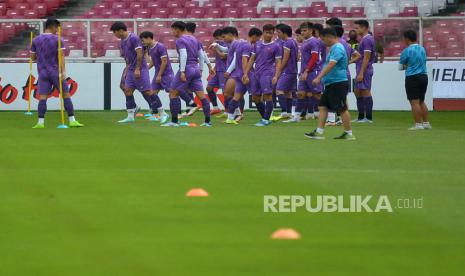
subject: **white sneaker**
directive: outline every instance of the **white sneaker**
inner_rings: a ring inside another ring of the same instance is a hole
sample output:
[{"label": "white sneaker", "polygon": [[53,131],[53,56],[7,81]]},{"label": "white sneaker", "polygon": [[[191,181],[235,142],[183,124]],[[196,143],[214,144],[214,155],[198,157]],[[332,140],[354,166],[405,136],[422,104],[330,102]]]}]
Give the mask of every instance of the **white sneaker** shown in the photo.
[{"label": "white sneaker", "polygon": [[418,124],[414,125],[413,127],[407,129],[410,131],[424,130],[425,129],[423,125],[416,125]]},{"label": "white sneaker", "polygon": [[280,117],[282,118],[280,119],[287,119],[291,118],[291,115],[287,113],[283,113],[285,112],[281,113]]},{"label": "white sneaker", "polygon": [[300,118],[296,116],[295,116],[290,119],[283,121],[283,123],[296,123],[300,122]]},{"label": "white sneaker", "polygon": [[306,120],[311,120],[315,119],[315,115],[313,114],[308,114],[305,116]]},{"label": "white sneaker", "polygon": [[162,124],[161,127],[179,127],[179,124],[171,122],[167,122],[169,123]]},{"label": "white sneaker", "polygon": [[163,113],[163,115],[161,115],[159,120],[161,124],[165,124],[168,120],[169,119],[169,115],[167,113]]},{"label": "white sneaker", "polygon": [[128,117],[122,120],[119,120],[118,123],[131,123],[135,122],[135,119],[133,118]]},{"label": "white sneaker", "polygon": [[432,127],[430,123],[428,122],[424,123],[423,124],[424,129],[428,130],[432,129]]}]

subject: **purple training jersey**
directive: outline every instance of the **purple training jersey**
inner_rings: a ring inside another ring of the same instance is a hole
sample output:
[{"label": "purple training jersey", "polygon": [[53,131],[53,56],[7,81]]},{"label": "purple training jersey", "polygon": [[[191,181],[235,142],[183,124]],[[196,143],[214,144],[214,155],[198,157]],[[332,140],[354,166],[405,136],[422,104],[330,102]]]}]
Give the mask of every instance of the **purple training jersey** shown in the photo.
[{"label": "purple training jersey", "polygon": [[242,78],[243,74],[244,74],[243,70],[243,66],[242,57],[250,57],[252,49],[252,45],[247,41],[243,40],[240,40],[231,47],[235,47],[234,51],[236,58],[235,70],[231,73],[231,77],[236,78]]},{"label": "purple training jersey", "polygon": [[321,65],[320,65],[323,54],[321,51],[320,43],[318,39],[314,37],[310,37],[310,38],[304,41],[301,46],[301,68],[300,73],[304,72],[308,64],[311,59],[313,53],[314,53],[318,54],[318,58],[317,63],[313,66],[312,71],[321,71]]},{"label": "purple training jersey", "polygon": [[318,40],[319,45],[320,59],[318,63],[317,64],[318,68],[319,67],[321,71],[323,67],[327,56],[327,47],[325,43],[321,40],[321,38],[316,39]]},{"label": "purple training jersey", "polygon": [[181,37],[176,40],[176,48],[179,56],[180,54],[180,50],[182,49],[186,49],[187,54],[186,69],[187,67],[194,68],[199,68],[199,52],[201,49],[197,39],[193,36],[189,35],[182,35]]},{"label": "purple training jersey", "polygon": [[284,74],[297,74],[298,53],[298,45],[296,41],[292,38],[288,38],[283,44],[283,58],[284,56],[284,49],[288,49],[290,52],[290,56],[283,71]]},{"label": "purple training jersey", "polygon": [[257,76],[273,76],[275,73],[276,63],[276,59],[281,59],[281,53],[280,46],[275,42],[266,43],[260,40],[254,46],[252,52],[255,56],[255,71]]},{"label": "purple training jersey", "polygon": [[[345,50],[348,57],[348,61],[350,61],[352,56],[355,51],[350,45],[344,38],[340,38],[339,42],[342,44]],[[348,80],[351,80],[351,77],[349,68],[348,67],[347,72]]]},{"label": "purple training jersey", "polygon": [[357,61],[356,66],[357,72],[359,72],[361,68],[365,55],[365,53],[370,52],[371,56],[369,62],[368,61],[367,71],[372,71],[373,69],[373,63],[375,63],[376,59],[376,54],[375,42],[373,36],[369,34],[367,34],[367,35],[363,37],[358,47],[358,51],[362,57]]},{"label": "purple training jersey", "polygon": [[[128,70],[131,71],[135,71],[137,63],[137,49],[142,49],[142,45],[141,41],[137,35],[133,33],[129,33],[127,38],[121,40],[121,52],[128,66]],[[143,60],[141,64],[141,70],[146,69],[148,69],[147,63]]]},{"label": "purple training jersey", "polygon": [[[50,33],[45,33],[40,35],[33,39],[32,46],[30,50],[31,52],[37,54],[37,67],[39,76],[58,76],[58,36]],[[61,48],[65,50],[64,41],[62,38],[61,44]]]},{"label": "purple training jersey", "polygon": [[233,60],[235,55],[235,51],[237,47],[243,40],[234,40],[233,42],[229,44],[228,51],[227,61],[226,63],[227,67],[226,70],[230,66]]},{"label": "purple training jersey", "polygon": [[[215,58],[215,71],[218,72],[222,73],[226,71],[227,67],[227,59],[222,59],[218,53],[216,53]],[[224,47],[227,47],[228,45],[226,42],[222,41],[217,41],[218,44]]]},{"label": "purple training jersey", "polygon": [[162,76],[172,75],[173,71],[171,65],[165,45],[159,42],[157,42],[154,46],[149,49],[148,52],[152,60],[155,70],[155,71],[157,75],[160,70],[162,57],[166,57],[167,59],[167,63],[166,68]]}]

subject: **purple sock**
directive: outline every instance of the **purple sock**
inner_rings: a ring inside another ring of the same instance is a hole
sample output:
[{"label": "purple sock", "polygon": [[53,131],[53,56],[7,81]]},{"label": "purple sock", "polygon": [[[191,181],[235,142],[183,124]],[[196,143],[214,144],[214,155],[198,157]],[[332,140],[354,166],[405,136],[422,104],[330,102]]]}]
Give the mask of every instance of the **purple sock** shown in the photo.
[{"label": "purple sock", "polygon": [[154,93],[154,94],[150,96],[146,96],[150,101],[149,105],[150,105],[152,111],[155,112],[160,108],[162,107],[162,104],[160,99],[158,95]]},{"label": "purple sock", "polygon": [[292,107],[296,107],[297,105],[298,98],[294,97],[296,98],[293,97],[292,100]]},{"label": "purple sock", "polygon": [[208,96],[210,100],[211,104],[212,102],[213,107],[217,108],[218,106],[217,98],[216,93],[212,90],[213,91],[208,91]]},{"label": "purple sock", "polygon": [[372,96],[368,96],[370,97],[364,97],[364,105],[366,114],[366,118],[369,120],[370,120],[374,119],[372,117],[373,104],[373,100]]},{"label": "purple sock", "polygon": [[210,123],[210,106],[209,101],[205,98],[204,97],[201,101],[202,103],[202,107],[205,118],[205,123]]},{"label": "purple sock", "polygon": [[280,105],[282,112],[287,112],[287,99],[284,94],[283,96],[281,93],[281,95],[277,95],[278,101]]},{"label": "purple sock", "polygon": [[64,98],[64,107],[69,117],[72,116],[74,116],[74,109],[73,104],[71,98]]},{"label": "purple sock", "polygon": [[170,101],[170,107],[172,122],[174,123],[178,123],[178,115],[181,110],[181,101],[179,97],[175,97],[177,98],[171,98]]},{"label": "purple sock", "polygon": [[265,104],[262,102],[258,102],[260,103],[256,103],[256,106],[258,111],[262,117],[263,119],[265,115]]},{"label": "purple sock", "polygon": [[306,97],[304,97],[303,102],[303,106],[302,113],[307,113],[308,107],[308,98]]},{"label": "purple sock", "polygon": [[314,112],[319,112],[319,100],[316,98],[312,97],[313,99],[313,108]]},{"label": "purple sock", "polygon": [[245,100],[243,97],[240,101],[240,110],[243,111],[245,107]]},{"label": "purple sock", "polygon": [[229,104],[228,108],[228,112],[229,114],[233,114],[235,111],[240,105],[240,101],[235,101],[237,100],[232,99]]},{"label": "purple sock", "polygon": [[231,101],[232,99],[232,97],[228,97],[226,98],[225,96],[224,102],[225,112],[227,112]]},{"label": "purple sock", "polygon": [[47,101],[46,99],[44,100],[39,100],[38,107],[38,118],[44,118],[45,114],[47,110]]},{"label": "purple sock", "polygon": [[287,113],[290,114],[292,113],[293,99],[294,98],[286,98],[286,100],[287,106],[286,104]]},{"label": "purple sock", "polygon": [[313,114],[314,112],[314,98],[312,97],[307,97],[307,111],[309,114]]},{"label": "purple sock", "polygon": [[306,99],[305,98],[301,99],[299,99],[301,98],[297,99],[297,104],[295,109],[296,113],[300,113],[301,114],[304,109],[306,101]]},{"label": "purple sock", "polygon": [[274,105],[273,101],[266,101],[265,104],[265,111],[264,118],[265,120],[269,120],[273,111],[274,107]]},{"label": "purple sock", "polygon": [[185,102],[187,106],[192,106],[194,104],[195,106],[195,103],[193,103],[193,98],[191,94],[192,93],[189,93],[185,91],[179,91],[179,95],[181,99]]},{"label": "purple sock", "polygon": [[[152,104],[151,96],[146,95],[145,93],[141,93],[143,96],[145,100],[151,109],[151,102]],[[153,109],[152,110],[153,112]]]},{"label": "purple sock", "polygon": [[361,120],[365,118],[365,109],[364,98],[362,97],[357,97],[357,103],[358,115],[358,119]]},{"label": "purple sock", "polygon": [[131,109],[135,109],[136,107],[136,105],[135,100],[133,95],[129,96],[126,96],[126,107],[128,110]]}]

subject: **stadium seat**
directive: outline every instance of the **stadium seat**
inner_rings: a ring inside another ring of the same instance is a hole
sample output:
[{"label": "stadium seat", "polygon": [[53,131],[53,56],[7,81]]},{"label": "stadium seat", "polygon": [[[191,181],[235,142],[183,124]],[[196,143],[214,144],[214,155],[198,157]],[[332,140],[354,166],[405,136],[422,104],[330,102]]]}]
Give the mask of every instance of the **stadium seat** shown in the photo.
[{"label": "stadium seat", "polygon": [[193,7],[188,9],[187,17],[198,18],[204,18],[205,14],[205,9],[197,7]]},{"label": "stadium seat", "polygon": [[206,18],[222,18],[223,16],[223,10],[219,8],[209,8],[205,14]]},{"label": "stadium seat", "polygon": [[293,17],[292,13],[292,9],[288,7],[286,8],[279,8],[278,12],[276,14],[278,18],[291,18]]},{"label": "stadium seat", "polygon": [[266,8],[262,8],[259,15],[261,19],[262,18],[274,18],[275,16],[275,12],[274,8],[268,7]]},{"label": "stadium seat", "polygon": [[257,16],[257,12],[255,7],[243,7],[241,10],[241,17],[248,18],[256,18]]},{"label": "stadium seat", "polygon": [[313,8],[307,7],[299,7],[301,8],[297,8],[295,13],[295,17],[300,18],[304,18],[313,17],[314,15],[312,9]]}]

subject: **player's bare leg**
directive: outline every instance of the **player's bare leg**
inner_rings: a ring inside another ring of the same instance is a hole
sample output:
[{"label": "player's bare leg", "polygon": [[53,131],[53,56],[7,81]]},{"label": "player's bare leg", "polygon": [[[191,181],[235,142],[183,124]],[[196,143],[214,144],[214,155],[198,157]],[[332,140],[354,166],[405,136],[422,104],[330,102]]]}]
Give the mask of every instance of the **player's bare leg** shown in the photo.
[{"label": "player's bare leg", "polygon": [[423,100],[420,104],[422,111],[423,127],[426,129],[432,129],[432,127],[430,123],[429,122],[429,112],[427,107]]}]

